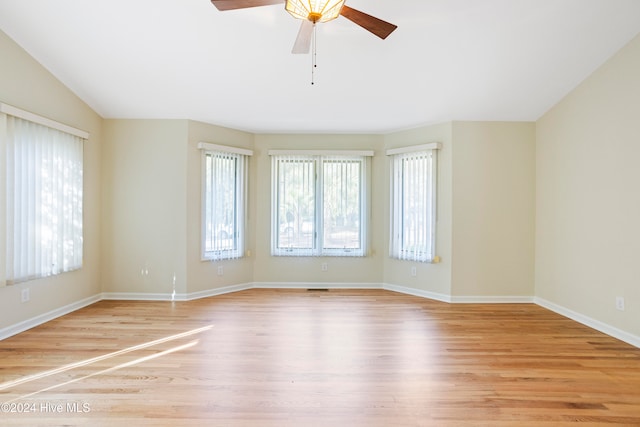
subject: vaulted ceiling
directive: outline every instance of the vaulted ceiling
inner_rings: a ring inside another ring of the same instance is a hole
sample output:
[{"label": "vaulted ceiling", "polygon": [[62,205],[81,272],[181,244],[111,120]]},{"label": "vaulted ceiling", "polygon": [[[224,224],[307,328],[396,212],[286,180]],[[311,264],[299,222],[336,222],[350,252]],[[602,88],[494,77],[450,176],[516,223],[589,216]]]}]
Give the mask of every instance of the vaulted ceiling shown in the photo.
[{"label": "vaulted ceiling", "polygon": [[0,5],[0,28],[104,118],[185,118],[257,133],[384,133],[448,120],[536,120],[624,45],[640,32],[640,0],[347,0],[347,5],[397,25],[398,29],[384,41],[344,18],[318,25],[315,85],[311,85],[311,55],[290,54],[300,23],[284,11],[284,4],[221,12],[207,0],[1,0]]}]

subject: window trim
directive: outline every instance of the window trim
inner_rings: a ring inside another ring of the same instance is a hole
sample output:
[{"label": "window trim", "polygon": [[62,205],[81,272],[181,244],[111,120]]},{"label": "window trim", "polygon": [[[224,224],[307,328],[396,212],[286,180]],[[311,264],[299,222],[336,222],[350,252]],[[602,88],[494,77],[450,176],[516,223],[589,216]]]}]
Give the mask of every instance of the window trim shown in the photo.
[{"label": "window trim", "polygon": [[[374,156],[374,150],[283,150],[273,149],[268,151],[268,155],[272,158],[271,163],[271,248],[270,252],[271,256],[331,257],[366,257],[369,252],[369,228],[371,180],[370,174],[371,164],[370,158]],[[331,248],[324,248],[323,239],[324,224],[323,215],[324,204],[323,189],[323,181],[324,171],[321,170],[325,160],[330,160],[331,157],[347,159],[352,158],[361,162],[360,181],[360,234],[361,249],[350,250]],[[316,176],[314,190],[316,197],[314,204],[315,221],[313,243],[311,248],[287,249],[278,247],[278,238],[279,222],[278,209],[279,205],[278,174],[277,168],[274,166],[279,156],[298,156],[302,159],[307,158],[313,161]]]},{"label": "window trim", "polygon": [[439,150],[442,148],[442,144],[438,142],[429,143],[425,144],[389,149],[385,152],[387,156],[393,156],[398,154],[413,153],[422,151],[433,150]]},{"label": "window trim", "polygon": [[[246,256],[246,241],[248,196],[249,164],[249,159],[253,154],[252,150],[236,147],[215,144],[204,142],[198,142],[197,147],[201,152],[201,225],[200,232],[201,248],[200,253],[201,261],[212,262],[239,259]],[[235,205],[235,209],[241,206],[242,211],[240,215],[241,220],[240,229],[234,230],[234,234],[238,234],[237,241],[238,247],[235,249],[212,251],[206,251],[206,226],[207,222],[206,207],[206,190],[207,186],[206,179],[206,160],[207,154],[222,153],[231,155],[240,156],[245,163],[243,166],[241,183],[238,183],[236,178],[235,187],[241,186],[241,197]],[[234,254],[230,256],[217,256],[215,255],[207,256],[208,253],[215,254],[225,253]]]},{"label": "window trim", "polygon": [[225,152],[227,153],[244,155],[249,157],[253,155],[253,151],[252,150],[236,147],[222,145],[209,143],[205,142],[199,142],[197,146],[198,149],[211,152]]},{"label": "window trim", "polygon": [[[0,173],[8,179],[7,159],[7,147],[8,117],[12,117],[74,138],[80,143],[79,147],[81,168],[80,172],[80,193],[84,193],[84,181],[82,177],[85,168],[84,159],[84,145],[90,138],[90,133],[76,128],[39,115],[4,103],[0,103]],[[62,267],[53,271],[37,271],[26,276],[8,278],[9,273],[14,267],[9,268],[7,263],[11,261],[11,256],[7,251],[8,236],[7,232],[8,216],[3,214],[0,223],[0,241],[4,242],[0,248],[0,287],[21,283],[33,280],[62,274],[82,269],[84,262],[84,251],[82,242],[84,238],[84,224],[81,224],[81,235],[79,236],[80,246],[78,263],[68,268]],[[9,192],[5,185],[0,190],[0,210],[6,214],[9,205]],[[82,220],[84,213],[84,197],[82,197],[78,214]]]},{"label": "window trim", "polygon": [[0,103],[0,112],[9,115],[51,128],[57,130],[76,136],[83,139],[88,140],[91,135],[87,132],[76,128],[30,112],[4,103]]},{"label": "window trim", "polygon": [[[19,118],[79,137],[87,141],[90,139],[90,133],[86,131],[73,127],[5,103],[0,103],[0,169],[2,174],[6,174],[6,143],[5,139],[7,130],[7,116],[11,116]],[[6,265],[7,259],[6,244],[0,244],[0,287],[7,286]],[[6,213],[7,205],[6,185],[0,186],[0,212]],[[6,242],[6,214],[0,215],[0,242]]]},{"label": "window trim", "polygon": [[[442,144],[438,142],[431,143],[390,149],[386,150],[386,154],[390,159],[389,177],[390,193],[390,201],[389,242],[389,257],[393,259],[418,262],[433,263],[438,261],[436,241],[437,243],[437,216],[438,186],[438,151],[442,148]],[[427,253],[425,257],[418,256],[415,251],[409,251],[403,247],[397,248],[396,239],[393,235],[399,231],[395,229],[396,206],[395,201],[395,195],[397,184],[394,177],[394,162],[400,156],[409,155],[413,153],[427,152],[432,151],[431,163],[432,161],[432,166],[429,172],[431,176],[431,189],[433,196],[430,221],[432,229],[430,245],[431,249],[431,254]],[[413,253],[414,256],[401,257],[399,253]]]},{"label": "window trim", "polygon": [[268,156],[294,155],[301,156],[335,156],[354,157],[358,156],[365,157],[373,157],[375,153],[373,150],[292,150],[272,149],[268,151]]}]

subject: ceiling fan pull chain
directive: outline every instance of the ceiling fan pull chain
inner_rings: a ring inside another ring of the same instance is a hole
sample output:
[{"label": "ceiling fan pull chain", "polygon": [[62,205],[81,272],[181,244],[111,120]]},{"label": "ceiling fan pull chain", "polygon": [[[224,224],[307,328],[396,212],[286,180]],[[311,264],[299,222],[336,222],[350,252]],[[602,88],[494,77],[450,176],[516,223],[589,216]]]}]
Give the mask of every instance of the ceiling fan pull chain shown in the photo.
[{"label": "ceiling fan pull chain", "polygon": [[312,61],[311,80],[311,84],[314,85],[315,83],[315,69],[317,66],[316,48],[317,28],[315,23],[313,24],[312,45]]}]

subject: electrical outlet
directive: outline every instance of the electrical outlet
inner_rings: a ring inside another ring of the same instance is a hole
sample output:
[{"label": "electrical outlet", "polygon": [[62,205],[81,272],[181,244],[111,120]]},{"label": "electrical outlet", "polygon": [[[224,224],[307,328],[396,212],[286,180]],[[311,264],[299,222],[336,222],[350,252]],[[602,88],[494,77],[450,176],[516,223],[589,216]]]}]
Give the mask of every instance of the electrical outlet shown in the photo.
[{"label": "electrical outlet", "polygon": [[218,266],[217,269],[217,275],[220,276],[224,275],[224,271],[223,266]]},{"label": "electrical outlet", "polygon": [[625,309],[625,304],[624,297],[616,297],[616,309],[620,311],[624,311]]},{"label": "electrical outlet", "polygon": [[328,264],[325,262],[324,261],[321,265],[321,270],[324,271],[328,271]]},{"label": "electrical outlet", "polygon": [[412,277],[416,277],[417,275],[417,270],[415,266],[412,266],[411,269],[411,275]]},{"label": "electrical outlet", "polygon": [[29,288],[25,288],[21,290],[21,302],[24,303],[28,302],[30,299],[30,290]]}]

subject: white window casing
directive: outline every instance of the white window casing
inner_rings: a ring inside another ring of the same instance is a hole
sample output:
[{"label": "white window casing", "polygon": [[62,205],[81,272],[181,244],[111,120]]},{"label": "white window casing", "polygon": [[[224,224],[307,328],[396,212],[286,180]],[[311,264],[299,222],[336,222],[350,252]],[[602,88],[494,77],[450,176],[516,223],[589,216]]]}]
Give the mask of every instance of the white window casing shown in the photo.
[{"label": "white window casing", "polygon": [[0,194],[2,201],[1,208],[6,215],[1,223],[3,242],[7,243],[0,252],[0,262],[4,265],[0,272],[2,283],[11,284],[62,273],[82,268],[83,259],[83,146],[88,133],[56,122],[5,104],[0,104],[0,133],[2,137],[0,155],[7,184]]},{"label": "white window casing", "polygon": [[245,254],[246,226],[247,195],[248,191],[248,167],[249,157],[253,154],[251,150],[201,142],[198,146],[202,153],[202,259],[215,261],[242,258]]},{"label": "white window casing", "polygon": [[344,256],[361,257],[367,254],[368,236],[370,161],[373,151],[283,150],[269,150],[272,160],[272,202],[271,253],[275,256]]},{"label": "white window casing", "polygon": [[390,257],[396,259],[423,262],[433,262],[436,256],[436,246],[437,158],[437,151],[442,146],[438,143],[393,149],[386,151],[390,158]]}]

